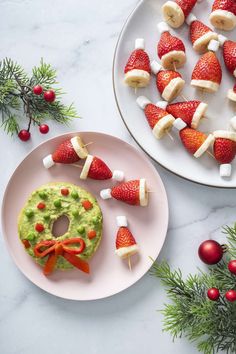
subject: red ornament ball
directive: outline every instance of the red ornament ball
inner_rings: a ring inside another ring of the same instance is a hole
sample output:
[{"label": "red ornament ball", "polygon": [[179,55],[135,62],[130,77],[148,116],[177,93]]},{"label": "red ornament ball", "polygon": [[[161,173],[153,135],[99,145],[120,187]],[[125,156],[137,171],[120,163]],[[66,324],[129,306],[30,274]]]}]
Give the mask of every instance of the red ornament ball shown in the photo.
[{"label": "red ornament ball", "polygon": [[230,290],[228,291],[227,291],[225,295],[226,299],[230,302],[232,302],[236,301],[236,291],[234,290]]},{"label": "red ornament ball", "polygon": [[33,93],[36,95],[41,95],[43,91],[43,87],[41,85],[37,85],[33,87]]},{"label": "red ornament ball", "polygon": [[217,264],[222,258],[223,256],[223,249],[221,245],[217,242],[213,240],[206,240],[200,245],[198,250],[198,254],[201,260],[205,263],[209,265]]},{"label": "red ornament ball", "polygon": [[18,133],[18,135],[19,139],[23,141],[27,141],[29,140],[31,135],[29,131],[24,129],[22,130]]},{"label": "red ornament ball", "polygon": [[44,97],[45,101],[50,102],[50,103],[54,101],[56,97],[54,90],[49,90],[44,92]]},{"label": "red ornament ball", "polygon": [[49,126],[46,124],[41,124],[39,127],[39,129],[40,133],[45,134],[47,134],[49,131]]},{"label": "red ornament ball", "polygon": [[231,273],[236,275],[236,260],[231,260],[228,264],[228,268]]},{"label": "red ornament ball", "polygon": [[208,298],[213,301],[217,301],[219,299],[220,295],[220,293],[218,289],[216,288],[210,288],[209,290],[208,288],[207,294]]}]

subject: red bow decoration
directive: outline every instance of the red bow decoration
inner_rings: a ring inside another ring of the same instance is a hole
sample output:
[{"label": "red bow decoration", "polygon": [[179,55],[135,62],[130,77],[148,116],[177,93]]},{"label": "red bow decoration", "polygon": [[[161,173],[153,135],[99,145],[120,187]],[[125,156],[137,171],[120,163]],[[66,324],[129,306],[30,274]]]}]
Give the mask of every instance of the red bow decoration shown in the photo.
[{"label": "red bow decoration", "polygon": [[[75,267],[86,273],[89,273],[89,264],[85,261],[75,255],[82,253],[85,247],[85,241],[81,238],[70,238],[72,239],[67,239],[63,241],[49,240],[42,241],[36,244],[34,248],[34,253],[36,257],[41,258],[48,256],[48,258],[44,266],[43,273],[47,275],[51,274],[56,264],[58,256],[62,256],[70,263]],[[68,246],[73,244],[74,245],[79,245],[75,249]]]}]

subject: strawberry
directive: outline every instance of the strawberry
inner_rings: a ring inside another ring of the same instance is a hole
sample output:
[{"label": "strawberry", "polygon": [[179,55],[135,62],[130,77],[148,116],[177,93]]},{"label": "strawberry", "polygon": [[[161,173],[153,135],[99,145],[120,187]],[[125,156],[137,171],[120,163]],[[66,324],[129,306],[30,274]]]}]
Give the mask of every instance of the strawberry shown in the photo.
[{"label": "strawberry", "polygon": [[181,74],[175,71],[169,70],[163,70],[158,73],[156,77],[156,83],[158,91],[162,94],[164,90],[173,79],[178,78],[182,78]]},{"label": "strawberry", "polygon": [[161,59],[163,55],[164,55],[171,52],[172,51],[181,51],[185,52],[185,47],[181,39],[171,35],[168,31],[162,33],[160,40],[157,47],[158,57]]},{"label": "strawberry", "polygon": [[221,66],[214,52],[206,52],[200,59],[197,63],[192,74],[192,80],[207,80],[220,84],[222,79],[222,73]]},{"label": "strawberry", "polygon": [[92,179],[98,180],[102,180],[111,179],[112,177],[112,173],[108,166],[99,158],[94,156],[88,172],[88,177]]},{"label": "strawberry", "polygon": [[221,164],[227,164],[231,163],[234,159],[236,154],[236,142],[232,140],[223,138],[216,138],[214,145],[214,155],[216,160]]},{"label": "strawberry", "polygon": [[190,26],[190,38],[193,45],[195,41],[200,38],[204,35],[209,32],[214,32],[211,29],[200,21],[196,20],[197,21],[193,21]]},{"label": "strawberry", "polygon": [[226,68],[235,76],[236,76],[236,42],[230,40],[226,40],[223,46],[223,55]]},{"label": "strawberry", "polygon": [[140,205],[139,191],[140,181],[138,180],[131,180],[133,181],[124,182],[112,188],[111,192],[111,196],[116,199],[124,202],[131,205]]},{"label": "strawberry", "polygon": [[198,100],[194,100],[194,101],[181,102],[170,104],[167,106],[166,111],[176,118],[181,118],[189,127],[193,128],[197,128],[197,126],[200,120],[205,112],[207,108],[207,105]]},{"label": "strawberry", "polygon": [[181,130],[179,134],[180,134],[180,137],[183,144],[188,151],[190,153],[194,155],[196,152],[201,146],[207,138],[207,136],[203,133],[199,131],[190,128],[186,128],[182,130]]},{"label": "strawberry", "polygon": [[129,229],[126,227],[120,227],[118,230],[116,238],[116,249],[122,248],[125,247],[129,247],[136,244],[136,241]]},{"label": "strawberry", "polygon": [[151,128],[153,129],[159,120],[168,115],[168,113],[164,110],[160,108],[153,104],[149,104],[145,107],[144,111],[148,122]]},{"label": "strawberry", "polygon": [[126,73],[134,69],[143,70],[149,73],[150,74],[151,73],[150,62],[148,54],[142,49],[135,49],[131,54],[125,67],[124,73]]},{"label": "strawberry", "polygon": [[52,158],[55,163],[59,163],[68,164],[77,162],[81,159],[75,151],[73,146],[71,142],[71,140],[66,140],[58,146],[54,153],[52,154]]},{"label": "strawberry", "polygon": [[183,12],[185,16],[185,18],[187,17],[192,10],[195,5],[197,1],[198,0],[175,0],[175,2],[179,5]]},{"label": "strawberry", "polygon": [[225,10],[231,12],[235,15],[236,15],[236,4],[235,0],[215,0],[212,7],[212,12],[216,10]]}]

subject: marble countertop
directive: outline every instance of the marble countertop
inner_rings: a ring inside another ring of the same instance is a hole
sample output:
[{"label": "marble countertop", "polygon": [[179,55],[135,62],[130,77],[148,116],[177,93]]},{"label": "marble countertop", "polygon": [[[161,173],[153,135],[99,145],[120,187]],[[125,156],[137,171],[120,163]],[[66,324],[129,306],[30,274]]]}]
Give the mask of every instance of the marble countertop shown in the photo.
[{"label": "marble countertop", "polygon": [[[54,297],[41,290],[28,281],[18,270],[8,254],[2,236],[0,240],[1,254],[0,281],[0,354],[47,354],[56,353],[71,354],[85,352],[91,354],[121,354],[119,353],[140,354],[146,352],[150,354],[193,354],[198,352],[193,345],[182,339],[173,343],[169,334],[162,332],[162,315],[157,311],[166,300],[165,292],[157,280],[147,275],[126,291],[107,299],[93,302],[73,302]],[[113,95],[111,74],[114,49],[120,30],[126,18],[138,0],[97,0],[89,1],[77,0],[57,1],[1,0],[0,45],[1,57],[8,56],[20,62],[28,71],[43,57],[46,62],[53,63],[58,70],[60,83],[68,93],[66,101],[74,101],[82,119],[76,121],[68,128],[54,125],[47,137],[51,137],[66,131],[77,130],[96,130],[113,134],[135,145],[120,118]],[[236,191],[208,188],[185,181],[156,166],[166,186],[170,208],[170,219],[168,235],[159,259],[165,258],[175,267],[181,267],[184,274],[195,271],[197,266],[201,265],[196,253],[199,243],[209,237],[220,237],[221,226],[225,224],[231,225],[236,219]],[[46,138],[35,131],[32,141],[26,144],[10,138],[0,131],[0,152],[1,179],[0,192],[2,197],[8,180],[17,165],[30,150]]]}]

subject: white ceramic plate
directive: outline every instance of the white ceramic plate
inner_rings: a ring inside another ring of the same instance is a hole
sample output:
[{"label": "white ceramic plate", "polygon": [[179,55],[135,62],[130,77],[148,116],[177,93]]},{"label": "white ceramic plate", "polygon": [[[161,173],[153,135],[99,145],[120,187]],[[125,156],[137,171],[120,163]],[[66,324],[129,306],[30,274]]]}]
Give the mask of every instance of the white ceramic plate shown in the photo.
[{"label": "white ceramic plate", "polygon": [[[18,166],[12,176],[5,191],[2,208],[2,225],[4,237],[9,251],[19,269],[36,285],[54,295],[73,300],[92,300],[106,297],[117,293],[129,287],[141,278],[148,270],[152,263],[149,257],[156,258],[160,252],[166,236],[168,221],[168,204],[164,186],[158,173],[144,154],[122,140],[106,134],[91,132],[81,132],[80,135],[85,143],[94,142],[89,146],[89,150],[92,155],[101,157],[113,169],[120,169],[124,171],[126,180],[146,177],[149,189],[153,191],[150,195],[149,206],[144,208],[131,206],[114,200],[103,201],[99,195],[100,190],[112,186],[112,181],[97,181],[89,180],[83,181],[79,179],[80,171],[75,167],[68,165],[57,165],[48,170],[43,167],[42,158],[54,151],[58,144],[76,134],[65,134],[49,140],[43,143],[33,150]],[[21,209],[31,192],[43,184],[54,181],[69,182],[80,185],[96,196],[103,212],[104,220],[103,236],[100,246],[90,262],[91,272],[89,276],[77,270],[65,271],[55,271],[49,278],[43,275],[42,270],[25,251],[18,238],[17,229],[17,218]],[[132,259],[133,267],[130,273],[127,262],[122,261],[119,257],[114,254],[117,228],[115,219],[117,215],[126,215],[129,221],[130,228],[140,246],[140,254]]]},{"label": "white ceramic plate", "polygon": [[[136,105],[136,97],[140,95],[145,95],[154,103],[161,99],[155,85],[155,80],[153,76],[151,84],[148,88],[138,90],[136,95],[134,90],[124,85],[123,80],[123,71],[128,58],[131,52],[134,48],[134,42],[136,38],[144,38],[146,43],[146,49],[150,56],[150,60],[159,60],[157,56],[156,49],[157,43],[160,37],[156,26],[158,22],[162,21],[161,7],[166,0],[146,0],[140,2],[136,8],[129,17],[123,28],[118,41],[115,53],[113,69],[113,74],[114,90],[117,103],[120,113],[130,133],[143,150],[154,160],[167,169],[176,174],[187,179],[201,184],[219,187],[236,188],[236,161],[233,165],[233,172],[230,180],[225,180],[220,177],[218,164],[211,158],[207,154],[198,160],[186,152],[179,140],[178,134],[173,129],[174,143],[167,136],[159,142],[155,139],[147,123],[143,111]],[[179,70],[186,81],[186,85],[183,93],[189,100],[197,98],[209,104],[207,115],[209,119],[205,120],[200,124],[198,129],[208,133],[218,129],[229,129],[229,119],[235,115],[235,105],[229,102],[226,96],[228,89],[233,87],[234,81],[233,77],[226,71],[223,61],[221,48],[217,55],[221,62],[223,73],[223,78],[221,86],[219,90],[216,94],[207,94],[201,95],[195,89],[190,86],[191,74],[194,67],[200,56],[193,51],[191,43],[188,37],[189,33],[189,26],[184,25],[178,30],[171,29],[172,33],[182,38],[186,47],[187,59],[187,64]],[[211,9],[212,1],[205,0],[201,3],[196,5],[194,9],[195,15],[202,21],[210,26],[208,18]],[[236,37],[236,31],[229,33],[222,33],[232,39]],[[182,101],[181,97],[177,100]]]}]

